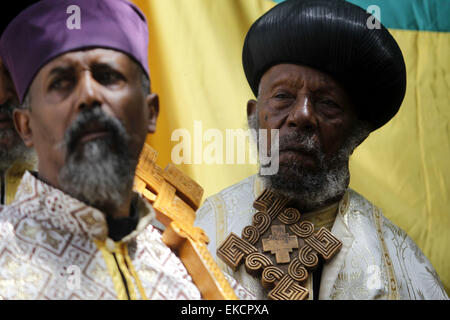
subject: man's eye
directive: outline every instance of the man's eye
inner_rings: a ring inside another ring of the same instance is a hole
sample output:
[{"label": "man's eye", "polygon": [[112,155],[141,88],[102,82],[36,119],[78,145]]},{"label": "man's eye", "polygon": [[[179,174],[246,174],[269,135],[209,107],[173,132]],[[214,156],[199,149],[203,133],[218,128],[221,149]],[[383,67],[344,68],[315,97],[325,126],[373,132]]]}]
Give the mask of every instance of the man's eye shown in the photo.
[{"label": "man's eye", "polygon": [[322,99],[324,100],[319,100],[318,103],[323,106],[330,109],[341,110],[341,108],[335,101],[328,99]]},{"label": "man's eye", "polygon": [[123,78],[119,73],[111,71],[106,71],[104,72],[99,72],[95,77],[98,82],[105,85],[117,83],[119,81],[123,79]]},{"label": "man's eye", "polygon": [[71,84],[71,80],[66,78],[57,78],[50,83],[50,89],[55,90],[63,90],[68,88]]},{"label": "man's eye", "polygon": [[337,106],[337,105],[333,100],[326,99],[318,101],[322,104],[328,105],[331,106]]},{"label": "man's eye", "polygon": [[274,98],[282,100],[287,99],[291,99],[292,97],[292,95],[288,93],[284,92],[279,92],[281,93],[276,93],[274,96]]},{"label": "man's eye", "polygon": [[338,114],[342,111],[341,107],[334,101],[329,99],[318,100],[318,107],[320,111],[321,109],[323,113],[329,116],[334,116]]}]

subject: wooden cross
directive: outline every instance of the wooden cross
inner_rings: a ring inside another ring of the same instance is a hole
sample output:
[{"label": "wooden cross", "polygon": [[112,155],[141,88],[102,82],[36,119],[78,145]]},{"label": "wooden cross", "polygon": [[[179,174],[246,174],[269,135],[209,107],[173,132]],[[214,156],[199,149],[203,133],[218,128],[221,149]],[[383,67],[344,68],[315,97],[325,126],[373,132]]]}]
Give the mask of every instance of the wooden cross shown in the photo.
[{"label": "wooden cross", "polygon": [[267,238],[262,240],[263,251],[269,251],[275,255],[277,263],[290,263],[290,258],[289,254],[294,248],[298,248],[298,243],[296,235],[289,235],[285,230],[285,225],[273,225],[271,228],[272,234]]},{"label": "wooden cross", "polygon": [[[317,233],[313,224],[308,221],[300,221],[301,213],[293,208],[286,207],[288,200],[267,188],[254,202],[253,207],[258,211],[253,215],[252,224],[245,227],[240,237],[231,232],[217,249],[217,256],[223,260],[235,272],[243,262],[247,272],[256,277],[260,277],[263,288],[269,291],[267,297],[276,300],[303,300],[308,298],[309,291],[300,284],[309,277],[309,271],[313,271],[319,262],[319,256],[326,262],[334,256],[342,248],[342,242],[323,226]],[[300,249],[291,261],[290,253],[295,249]],[[276,255],[274,259],[263,254],[261,250]],[[286,233],[287,226],[290,233]]]},{"label": "wooden cross", "polygon": [[170,163],[163,171],[156,163],[157,152],[145,143],[136,170],[134,189],[147,199],[152,205],[156,212],[156,217],[166,228],[162,236],[163,242],[176,252],[202,294],[203,299],[224,300],[233,300],[237,299],[234,291],[212,257],[207,248],[208,237],[201,228],[194,227],[195,213],[199,206],[203,195],[203,188]]}]

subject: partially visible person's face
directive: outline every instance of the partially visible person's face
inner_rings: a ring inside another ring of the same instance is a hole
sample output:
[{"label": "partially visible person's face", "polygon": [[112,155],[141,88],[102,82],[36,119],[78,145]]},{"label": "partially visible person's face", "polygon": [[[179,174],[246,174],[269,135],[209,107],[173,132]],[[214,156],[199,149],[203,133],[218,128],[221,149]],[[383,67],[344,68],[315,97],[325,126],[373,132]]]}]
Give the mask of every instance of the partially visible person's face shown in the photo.
[{"label": "partially visible person's face", "polygon": [[364,132],[361,136],[355,137],[355,127],[358,122],[355,109],[345,90],[331,77],[319,71],[303,66],[291,64],[280,64],[272,67],[261,77],[258,100],[250,100],[248,104],[248,114],[251,127],[262,129],[279,129],[279,170],[277,174],[269,176],[262,176],[267,185],[293,198],[297,198],[303,208],[308,210],[325,204],[342,196],[349,183],[348,163],[349,157],[355,147],[366,137]]},{"label": "partially visible person's face", "polygon": [[15,129],[12,115],[15,107],[19,106],[18,98],[9,74],[0,57],[0,173],[5,171],[17,160],[27,160],[31,152],[25,145]]},{"label": "partially visible person's face", "polygon": [[100,209],[117,209],[131,190],[134,177],[134,171],[147,134],[154,131],[158,109],[158,96],[143,90],[142,72],[139,66],[125,54],[113,50],[103,49],[94,49],[67,53],[51,61],[40,70],[33,81],[28,92],[30,108],[16,111],[15,119],[26,144],[35,147],[39,161],[39,173],[40,177],[78,199]]}]

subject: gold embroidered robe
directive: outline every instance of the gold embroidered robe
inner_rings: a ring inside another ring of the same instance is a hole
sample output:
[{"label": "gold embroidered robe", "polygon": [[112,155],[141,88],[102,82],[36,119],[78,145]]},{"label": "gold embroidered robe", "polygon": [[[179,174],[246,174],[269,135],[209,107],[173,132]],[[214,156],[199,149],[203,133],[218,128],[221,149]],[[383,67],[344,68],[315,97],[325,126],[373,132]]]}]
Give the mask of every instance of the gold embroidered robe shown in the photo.
[{"label": "gold embroidered robe", "polygon": [[18,189],[15,200],[11,205],[0,207],[0,299],[163,299],[201,299],[201,295],[181,261],[161,240],[161,234],[152,224],[155,214],[153,208],[142,198],[136,194],[138,201],[139,222],[135,230],[118,242],[109,239],[106,220],[103,213],[36,179],[30,172],[25,172]]},{"label": "gold embroidered robe", "polygon": [[[349,188],[342,200],[335,205],[336,209],[334,223],[331,223],[331,232],[344,243],[341,250],[323,268],[318,299],[449,299],[436,272],[428,260],[414,242],[406,233],[383,216],[382,211],[353,190]],[[242,265],[235,273],[226,264],[216,257],[216,249],[231,232],[240,235],[244,227],[251,224],[253,214],[257,211],[252,207],[253,201],[265,190],[260,179],[254,175],[206,199],[202,207],[198,210],[195,225],[201,227],[210,237],[209,249],[221,269],[232,276],[259,299],[265,299],[266,295],[258,279],[248,275]],[[314,213],[316,221],[323,220],[324,226],[329,222],[331,206],[318,214]]]}]

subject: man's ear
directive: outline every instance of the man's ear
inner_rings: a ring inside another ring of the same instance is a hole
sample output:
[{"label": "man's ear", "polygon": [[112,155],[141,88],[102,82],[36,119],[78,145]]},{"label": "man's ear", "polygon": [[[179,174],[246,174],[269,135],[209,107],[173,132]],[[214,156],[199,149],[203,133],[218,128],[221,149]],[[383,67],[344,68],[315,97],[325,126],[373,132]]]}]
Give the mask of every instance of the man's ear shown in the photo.
[{"label": "man's ear", "polygon": [[32,140],[33,133],[31,129],[30,122],[30,111],[27,109],[22,109],[16,108],[13,112],[13,119],[16,130],[21,137],[24,143],[28,148],[33,147],[33,138]]},{"label": "man's ear", "polygon": [[253,99],[252,99],[247,102],[247,119],[248,119],[253,115],[254,115],[257,109],[257,101]]},{"label": "man's ear", "polygon": [[155,133],[156,129],[156,126],[157,118],[159,114],[159,97],[157,94],[153,93],[147,96],[146,101],[147,107],[149,108],[148,131],[150,133]]},{"label": "man's ear", "polygon": [[256,111],[257,107],[257,101],[253,99],[252,99],[247,102],[247,116],[248,118],[253,115]]}]

